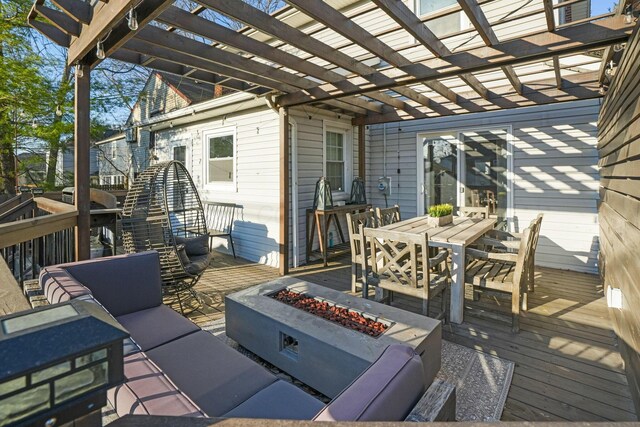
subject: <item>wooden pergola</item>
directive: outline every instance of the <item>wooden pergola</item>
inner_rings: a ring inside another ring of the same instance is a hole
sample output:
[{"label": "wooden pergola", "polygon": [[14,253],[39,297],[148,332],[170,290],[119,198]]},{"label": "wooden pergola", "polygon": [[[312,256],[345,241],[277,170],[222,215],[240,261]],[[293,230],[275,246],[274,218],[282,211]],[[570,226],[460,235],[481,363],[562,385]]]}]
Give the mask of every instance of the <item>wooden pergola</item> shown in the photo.
[{"label": "wooden pergola", "polygon": [[[484,10],[497,0],[459,0],[457,5],[419,17],[400,0],[325,0],[286,0],[289,6],[269,15],[239,0],[196,0],[197,8],[188,11],[173,5],[173,0],[102,0],[89,3],[81,0],[51,0],[55,8],[36,0],[29,16],[29,24],[57,44],[68,48],[68,63],[76,66],[75,102],[76,204],[79,215],[76,237],[77,258],[84,259],[89,255],[89,71],[102,61],[97,54],[97,44],[104,48],[104,56],[190,79],[271,98],[280,111],[281,126],[280,251],[280,272],[286,274],[288,263],[289,162],[288,109],[295,106],[312,105],[351,116],[353,125],[361,127],[359,146],[364,151],[363,127],[369,124],[479,112],[600,97],[605,93],[609,77],[636,23],[625,15],[628,1],[621,1],[616,11],[558,26],[554,10],[589,0],[569,0],[555,5],[552,0],[537,0],[491,23]],[[425,24],[432,20],[464,12],[472,26],[439,38]],[[498,37],[511,25],[524,25],[544,15],[544,27],[531,27],[529,34]],[[207,18],[211,10],[245,24],[237,32]],[[367,28],[368,18],[383,11],[389,19],[376,33]],[[134,9],[139,28],[131,30],[128,19]],[[329,34],[336,41],[330,45],[320,40]],[[359,173],[364,174],[364,156],[360,156]]]}]

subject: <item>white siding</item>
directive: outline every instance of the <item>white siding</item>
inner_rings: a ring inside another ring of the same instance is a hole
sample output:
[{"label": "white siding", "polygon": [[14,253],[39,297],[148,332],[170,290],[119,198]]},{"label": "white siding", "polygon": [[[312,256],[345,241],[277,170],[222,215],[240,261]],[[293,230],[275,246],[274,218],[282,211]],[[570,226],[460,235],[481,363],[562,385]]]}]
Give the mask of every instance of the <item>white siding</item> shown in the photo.
[{"label": "white siding", "polygon": [[[173,153],[173,146],[187,145],[187,167],[197,187],[203,202],[226,202],[235,203],[241,206],[236,212],[233,230],[233,236],[236,253],[240,257],[272,266],[278,266],[279,200],[279,131],[277,114],[267,108],[247,111],[186,126],[163,130],[156,133],[155,153],[160,161],[172,159]],[[202,138],[203,132],[234,126],[236,133],[236,188],[212,188],[205,185],[203,155],[205,151]],[[220,239],[213,244],[220,249],[228,248],[226,239]]]},{"label": "white siding", "polygon": [[545,215],[536,257],[537,264],[557,268],[597,273],[598,233],[597,215],[599,174],[597,169],[596,124],[600,101],[589,100],[569,103],[424,120],[386,124],[386,153],[383,149],[383,125],[370,126],[367,149],[370,198],[374,205],[384,206],[384,200],[375,188],[378,177],[382,177],[385,158],[387,174],[392,180],[392,191],[388,205],[399,204],[404,219],[417,214],[417,166],[416,155],[417,133],[499,126],[511,126],[513,131],[514,178],[513,182],[514,198],[513,222],[516,230],[522,229],[541,211]]}]

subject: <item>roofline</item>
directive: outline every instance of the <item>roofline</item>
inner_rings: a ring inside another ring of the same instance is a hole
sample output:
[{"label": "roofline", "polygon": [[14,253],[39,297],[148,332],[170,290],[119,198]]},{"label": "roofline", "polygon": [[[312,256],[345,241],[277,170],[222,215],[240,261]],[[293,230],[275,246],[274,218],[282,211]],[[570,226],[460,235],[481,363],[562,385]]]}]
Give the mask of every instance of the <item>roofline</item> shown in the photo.
[{"label": "roofline", "polygon": [[[233,112],[240,111],[261,106],[267,107],[266,102],[262,98],[250,93],[242,92],[232,94],[228,95],[192,105],[141,121],[137,126],[141,127],[145,127],[149,130],[158,130],[181,124],[187,123],[202,119],[215,117]],[[234,106],[234,109],[227,111],[227,107]],[[246,105],[236,106],[240,103],[246,103]],[[192,116],[198,116],[196,119]]]}]

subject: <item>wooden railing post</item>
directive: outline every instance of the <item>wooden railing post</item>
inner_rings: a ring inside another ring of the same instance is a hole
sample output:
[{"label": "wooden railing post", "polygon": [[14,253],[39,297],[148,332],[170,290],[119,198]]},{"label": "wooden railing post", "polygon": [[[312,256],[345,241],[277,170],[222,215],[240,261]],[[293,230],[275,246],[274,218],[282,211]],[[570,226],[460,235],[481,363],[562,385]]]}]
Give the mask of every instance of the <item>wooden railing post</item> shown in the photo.
[{"label": "wooden railing post", "polygon": [[74,202],[78,215],[77,224],[75,228],[75,257],[77,261],[90,258],[90,189],[89,185],[90,163],[89,147],[90,143],[90,67],[81,64],[82,74],[76,73],[75,82],[75,140],[74,145],[75,161],[75,183]]}]

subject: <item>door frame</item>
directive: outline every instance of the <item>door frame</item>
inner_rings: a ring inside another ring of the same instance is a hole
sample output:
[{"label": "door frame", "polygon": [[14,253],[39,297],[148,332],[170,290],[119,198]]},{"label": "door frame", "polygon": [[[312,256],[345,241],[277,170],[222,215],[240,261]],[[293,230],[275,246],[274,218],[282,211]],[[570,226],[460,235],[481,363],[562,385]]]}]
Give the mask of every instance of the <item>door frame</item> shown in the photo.
[{"label": "door frame", "polygon": [[425,210],[424,196],[425,176],[423,150],[422,141],[429,135],[450,133],[454,135],[458,144],[457,167],[458,172],[457,183],[457,194],[458,202],[460,199],[460,189],[461,185],[460,174],[463,170],[462,157],[460,153],[465,150],[460,145],[459,137],[461,133],[472,131],[476,132],[496,130],[505,130],[507,134],[506,136],[507,150],[507,200],[506,219],[509,230],[513,230],[514,202],[514,193],[513,189],[514,173],[514,141],[512,125],[475,126],[447,128],[436,130],[429,130],[421,131],[416,133],[416,155],[417,177],[417,209],[416,216],[424,215]]}]

